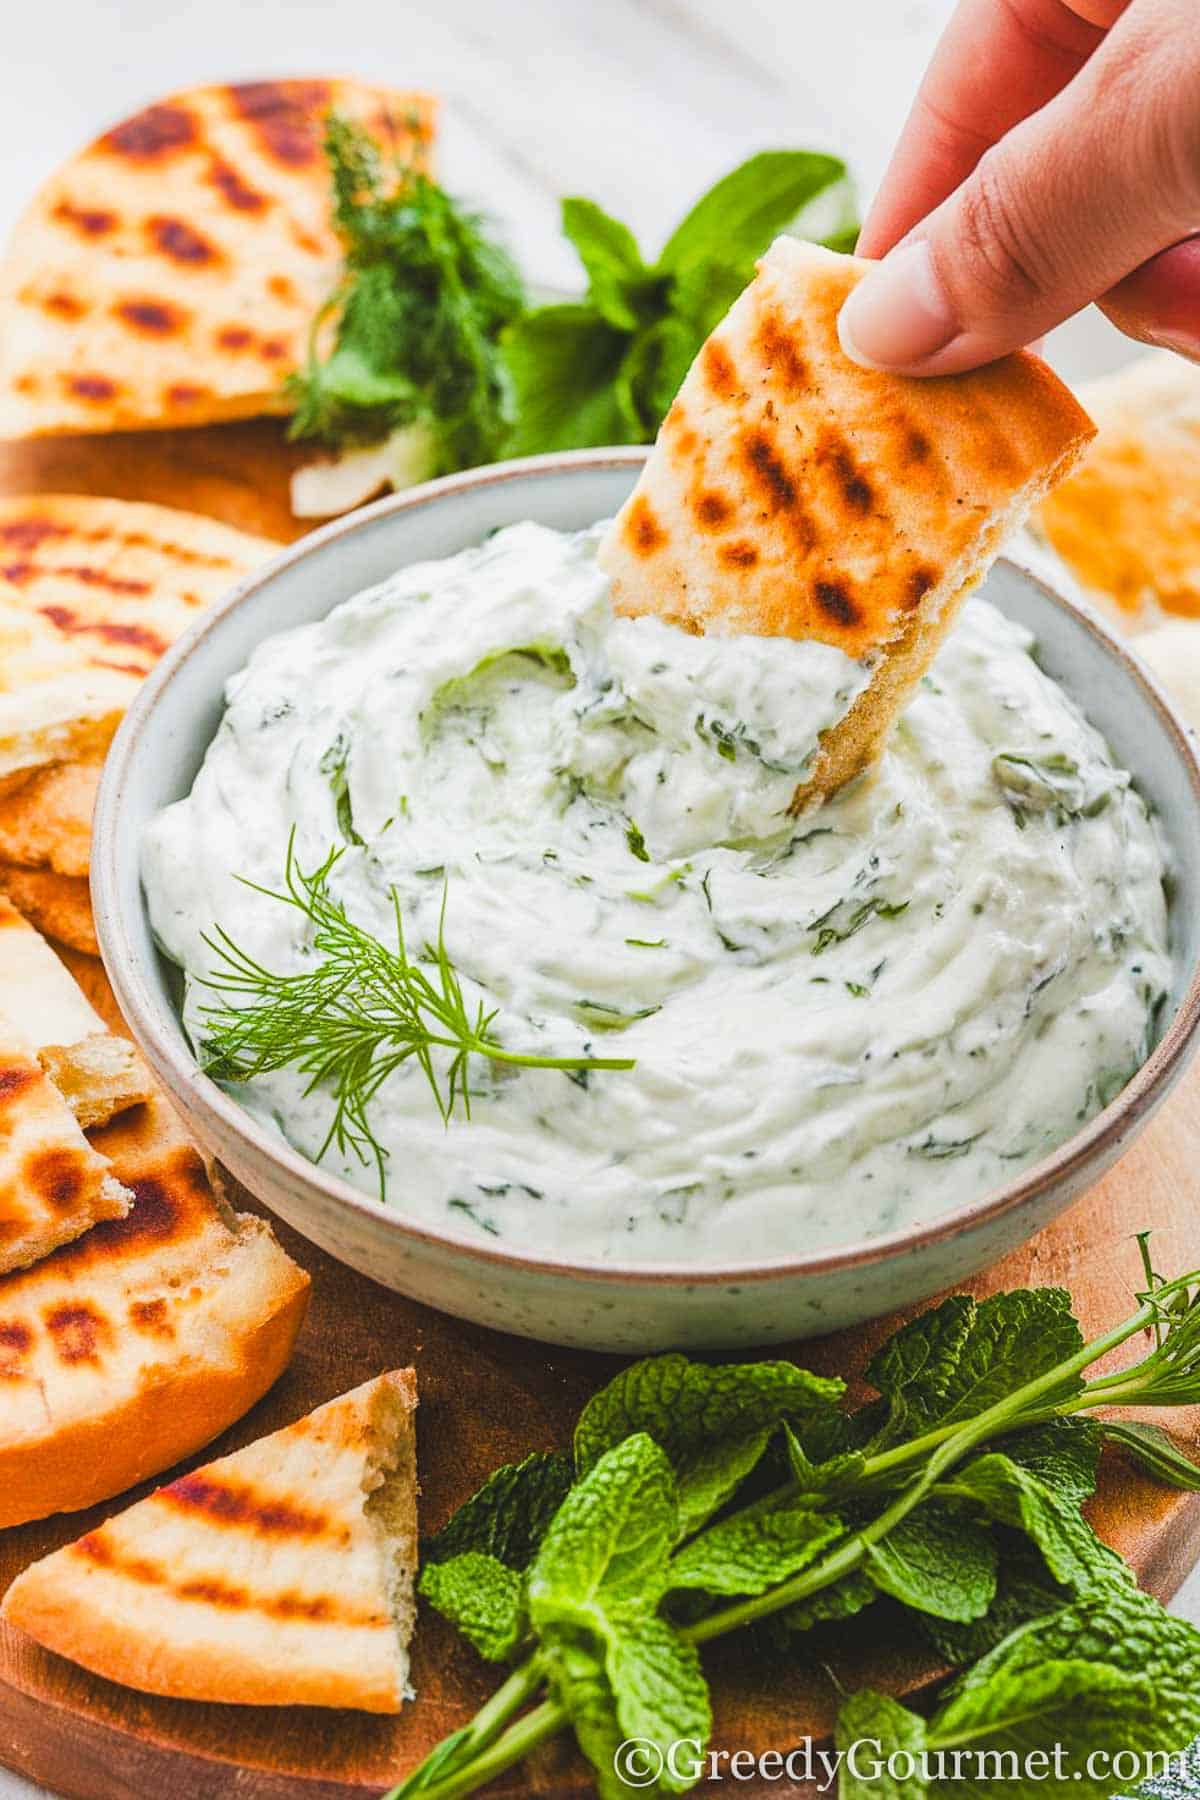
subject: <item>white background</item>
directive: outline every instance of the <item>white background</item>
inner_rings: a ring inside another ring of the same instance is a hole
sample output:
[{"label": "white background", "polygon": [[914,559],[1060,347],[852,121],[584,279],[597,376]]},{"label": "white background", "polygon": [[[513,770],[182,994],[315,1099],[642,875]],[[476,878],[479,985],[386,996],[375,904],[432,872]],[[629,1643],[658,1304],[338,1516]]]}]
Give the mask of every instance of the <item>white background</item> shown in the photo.
[{"label": "white background", "polygon": [[[846,155],[866,196],[872,191],[952,0],[417,0],[8,0],[0,91],[0,232],[6,231],[36,185],[60,159],[108,123],[175,88],[200,82],[296,74],[356,74],[381,83],[427,87],[444,99],[441,172],[448,186],[483,203],[504,225],[530,277],[552,285],[573,286],[576,266],[557,229],[557,198],[572,192],[593,197],[628,221],[652,252],[687,205],[716,177],[756,148],[805,145]],[[1113,366],[1129,354],[1123,343],[1093,314],[1069,327],[1052,345],[1055,360],[1071,378]],[[0,1770],[0,1800],[32,1793]],[[1185,1609],[1200,1620],[1200,1579],[1183,1596]]]}]

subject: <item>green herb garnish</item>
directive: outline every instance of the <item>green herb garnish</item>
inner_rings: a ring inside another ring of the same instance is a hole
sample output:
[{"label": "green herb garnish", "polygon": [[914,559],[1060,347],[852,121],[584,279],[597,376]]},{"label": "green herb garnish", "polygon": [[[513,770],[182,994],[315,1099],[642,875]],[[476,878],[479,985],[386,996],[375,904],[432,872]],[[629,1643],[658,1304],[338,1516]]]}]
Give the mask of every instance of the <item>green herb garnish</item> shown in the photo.
[{"label": "green herb garnish", "polygon": [[400,428],[419,428],[429,437],[428,475],[489,461],[501,454],[512,420],[511,389],[497,341],[501,329],[525,310],[524,288],[517,268],[478,215],[462,206],[419,170],[398,162],[386,167],[374,140],[354,124],[332,115],[326,123],[325,150],[332,176],[335,226],[343,248],[342,280],[314,320],[306,366],[288,381],[294,411],[289,434],[338,446],[377,440]]},{"label": "green herb garnish", "polygon": [[[838,1741],[878,1737],[882,1750],[1066,1746],[1067,1765],[1038,1782],[1046,1800],[1102,1800],[1111,1784],[1085,1767],[1085,1753],[1097,1747],[1179,1750],[1200,1730],[1200,1633],[1138,1590],[1126,1565],[1098,1540],[1079,1509],[1093,1490],[1101,1428],[1087,1416],[1100,1408],[1200,1403],[1200,1274],[1154,1284],[1129,1319],[1086,1345],[1061,1289],[953,1297],[896,1332],[865,1370],[879,1397],[854,1411],[842,1410],[843,1384],[782,1361],[711,1366],[668,1354],[627,1367],[583,1409],[572,1459],[539,1457],[499,1470],[428,1546],[420,1590],[488,1659],[510,1663],[512,1672],[472,1722],[445,1740],[388,1799],[456,1800],[486,1784],[561,1730],[572,1727],[606,1800],[624,1792],[612,1760],[622,1740],[641,1737],[660,1750],[694,1740],[694,1767],[647,1792],[684,1791],[702,1776],[712,1713],[697,1647],[753,1623],[791,1638],[828,1619],[848,1619],[887,1594],[961,1671],[927,1720],[895,1700],[864,1690],[843,1704]],[[1143,1464],[1172,1484],[1191,1487],[1200,1470],[1158,1442]],[[1157,1331],[1139,1363],[1087,1380],[1087,1370],[1130,1339]],[[915,1773],[913,1792],[950,1798],[952,1783]],[[840,1800],[878,1791],[843,1768]]]},{"label": "green herb garnish", "polygon": [[408,954],[398,896],[392,889],[396,942],[392,949],[355,924],[329,889],[329,875],[346,851],[332,850],[317,870],[305,875],[296,863],[293,838],[288,847],[283,892],[244,882],[249,888],[298,911],[308,923],[311,966],[291,975],[270,971],[248,954],[220,926],[203,938],[218,964],[202,984],[221,997],[198,1010],[205,1034],[201,1052],[203,1068],[220,1080],[250,1081],[267,1072],[291,1067],[310,1078],[305,1093],[326,1089],[335,1101],[332,1121],[316,1160],[332,1145],[377,1168],[381,1197],[386,1195],[386,1151],[371,1128],[368,1108],[384,1081],[409,1060],[415,1060],[425,1074],[443,1121],[449,1123],[457,1105],[470,1118],[470,1057],[478,1056],[498,1065],[568,1071],[625,1070],[635,1066],[633,1059],[529,1055],[504,1048],[494,1033],[497,1010],[469,1006],[443,939],[447,892],[444,886],[437,942],[418,960]]}]

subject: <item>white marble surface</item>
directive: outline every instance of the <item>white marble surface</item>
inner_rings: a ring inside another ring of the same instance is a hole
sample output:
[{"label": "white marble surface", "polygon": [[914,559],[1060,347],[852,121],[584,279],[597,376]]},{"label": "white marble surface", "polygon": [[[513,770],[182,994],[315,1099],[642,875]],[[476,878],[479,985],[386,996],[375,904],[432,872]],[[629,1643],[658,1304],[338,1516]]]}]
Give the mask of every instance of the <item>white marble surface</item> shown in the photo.
[{"label": "white marble surface", "polygon": [[[355,73],[387,83],[427,87],[444,97],[442,172],[447,184],[485,204],[503,223],[532,278],[569,287],[575,279],[573,258],[557,232],[557,197],[574,191],[592,196],[630,222],[652,251],[693,197],[746,153],[769,146],[806,145],[845,154],[865,195],[877,180],[951,0],[614,0],[125,0],[15,0],[7,13],[0,107],[0,232],[6,231],[36,184],[65,155],[103,126],[170,89],[203,81],[305,73]],[[1117,365],[1129,351],[1096,315],[1071,325],[1053,344],[1055,359],[1071,378]],[[28,1800],[34,1790],[0,1770],[0,1800]],[[1181,1595],[1181,1607],[1200,1621],[1199,1577]]]}]

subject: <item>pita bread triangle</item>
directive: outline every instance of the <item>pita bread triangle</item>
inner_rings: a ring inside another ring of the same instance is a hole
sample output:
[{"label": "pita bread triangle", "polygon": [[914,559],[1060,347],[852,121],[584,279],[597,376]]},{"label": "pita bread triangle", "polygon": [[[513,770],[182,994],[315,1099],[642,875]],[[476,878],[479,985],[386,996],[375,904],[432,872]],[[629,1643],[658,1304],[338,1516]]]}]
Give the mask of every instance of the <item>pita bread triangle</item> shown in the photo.
[{"label": "pita bread triangle", "polygon": [[142,678],[176,637],[252,568],[271,557],[279,546],[198,515],[143,503],[82,496],[34,494],[0,498],[0,780],[56,762],[99,759]]},{"label": "pita bread triangle", "polygon": [[91,1148],[133,1199],[126,1216],[104,1221],[29,1268],[0,1277],[0,1373],[5,1401],[0,1414],[0,1528],[89,1506],[169,1467],[207,1444],[262,1396],[287,1364],[307,1303],[309,1277],[286,1255],[263,1219],[230,1213],[215,1194],[204,1163],[160,1095],[92,1133]]},{"label": "pita bread triangle", "polygon": [[836,324],[842,302],[870,265],[791,238],[779,238],[760,262],[757,276],[703,346],[668,413],[641,477],[600,548],[619,613],[653,614],[697,632],[814,638],[873,663],[872,679],[842,720],[824,734],[813,776],[796,795],[802,804],[835,790],[878,755],[893,718],[927,667],[967,592],[982,579],[1004,535],[1078,457],[1093,432],[1086,414],[1044,362],[1023,352],[966,375],[918,380],[861,369],[841,351]]},{"label": "pita bread triangle", "polygon": [[413,1372],[388,1372],[267,1437],[179,1479],[24,1571],[8,1589],[2,1616],[47,1647],[108,1678],[141,1690],[183,1698],[259,1704],[308,1704],[395,1713],[406,1694],[417,1542]]},{"label": "pita bread triangle", "polygon": [[195,88],[170,95],[116,125],[65,163],[45,184],[16,226],[0,269],[0,437],[205,424],[288,410],[280,383],[303,361],[312,320],[338,280],[341,254],[331,223],[329,174],[321,146],[324,118],[332,110],[369,128],[387,150],[423,164],[433,132],[434,106],[429,97],[347,80],[314,77]]}]

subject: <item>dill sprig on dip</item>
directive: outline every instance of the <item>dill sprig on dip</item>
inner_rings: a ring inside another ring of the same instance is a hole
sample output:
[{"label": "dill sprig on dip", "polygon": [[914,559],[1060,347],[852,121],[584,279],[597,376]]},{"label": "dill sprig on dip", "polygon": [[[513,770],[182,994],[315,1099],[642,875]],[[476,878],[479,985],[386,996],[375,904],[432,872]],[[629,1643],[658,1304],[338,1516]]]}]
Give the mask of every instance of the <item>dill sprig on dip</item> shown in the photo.
[{"label": "dill sprig on dip", "polygon": [[205,1035],[201,1053],[205,1071],[222,1080],[249,1081],[265,1073],[290,1067],[309,1077],[306,1094],[327,1087],[335,1103],[329,1130],[315,1160],[319,1161],[332,1144],[378,1170],[381,1197],[386,1197],[386,1151],[371,1128],[367,1110],[382,1084],[402,1065],[414,1058],[424,1073],[443,1121],[448,1124],[457,1106],[470,1118],[470,1057],[475,1054],[504,1065],[566,1071],[631,1069],[634,1059],[536,1055],[505,1049],[492,1030],[498,1009],[470,1008],[444,940],[447,889],[444,885],[437,941],[418,959],[408,954],[398,894],[391,889],[397,943],[391,948],[354,923],[329,888],[329,875],[346,850],[334,848],[314,872],[302,873],[295,858],[294,834],[289,841],[283,892],[244,880],[244,885],[303,914],[311,926],[312,967],[285,975],[264,967],[219,926],[203,938],[219,963],[202,982],[221,998],[199,1009]]}]

